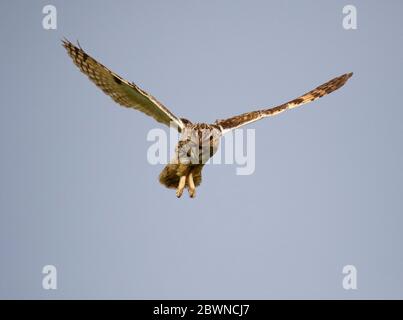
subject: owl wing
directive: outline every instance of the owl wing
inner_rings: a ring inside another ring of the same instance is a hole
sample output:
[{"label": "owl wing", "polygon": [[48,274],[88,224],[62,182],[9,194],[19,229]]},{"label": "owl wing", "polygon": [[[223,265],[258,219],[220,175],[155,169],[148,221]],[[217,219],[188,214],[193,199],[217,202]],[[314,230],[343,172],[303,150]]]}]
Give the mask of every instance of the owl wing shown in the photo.
[{"label": "owl wing", "polygon": [[180,132],[185,126],[182,121],[168,110],[164,105],[151,95],[144,91],[135,84],[129,82],[113,72],[87,54],[82,48],[76,46],[67,40],[63,40],[63,45],[77,67],[97,86],[105,93],[110,96],[113,100],[122,106],[138,110],[150,116],[159,122],[169,126],[173,125],[177,127]]},{"label": "owl wing", "polygon": [[313,101],[322,97],[342,87],[353,74],[354,73],[348,73],[335,78],[323,84],[299,97],[281,105],[268,109],[259,110],[246,113],[223,120],[218,120],[214,123],[221,128],[223,134],[229,131],[264,118],[267,117],[276,115],[288,109],[291,109]]}]

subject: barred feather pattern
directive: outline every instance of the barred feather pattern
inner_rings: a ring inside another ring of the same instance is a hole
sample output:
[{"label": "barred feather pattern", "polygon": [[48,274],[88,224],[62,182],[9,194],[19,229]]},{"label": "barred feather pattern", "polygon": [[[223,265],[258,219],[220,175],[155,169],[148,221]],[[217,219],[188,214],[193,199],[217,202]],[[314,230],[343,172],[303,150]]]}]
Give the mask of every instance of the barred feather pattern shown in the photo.
[{"label": "barred feather pattern", "polygon": [[224,133],[247,124],[257,121],[263,118],[276,115],[286,110],[295,108],[318,99],[342,87],[353,74],[354,73],[346,73],[329,81],[306,93],[299,97],[281,105],[272,108],[249,112],[223,120],[218,120],[214,123],[219,126]]}]

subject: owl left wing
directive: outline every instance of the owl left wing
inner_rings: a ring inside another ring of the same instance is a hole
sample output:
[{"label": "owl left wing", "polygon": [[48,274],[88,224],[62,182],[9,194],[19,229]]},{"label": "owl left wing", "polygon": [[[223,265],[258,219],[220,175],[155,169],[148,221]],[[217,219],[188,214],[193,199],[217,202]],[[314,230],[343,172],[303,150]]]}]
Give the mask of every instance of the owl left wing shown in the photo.
[{"label": "owl left wing", "polygon": [[182,120],[173,114],[160,102],[154,97],[143,90],[135,84],[129,82],[110,70],[90,56],[83,50],[67,40],[63,40],[63,45],[77,67],[97,86],[106,94],[110,96],[114,101],[123,106],[135,109],[142,112],[155,119],[155,120],[168,126],[172,125],[182,132],[184,126]]},{"label": "owl left wing", "polygon": [[214,123],[221,128],[223,135],[227,132],[240,127],[259,120],[263,118],[276,115],[288,109],[294,108],[313,101],[322,97],[342,87],[353,74],[354,73],[346,73],[327,82],[310,91],[295,99],[273,108],[249,112],[223,120],[218,120]]}]

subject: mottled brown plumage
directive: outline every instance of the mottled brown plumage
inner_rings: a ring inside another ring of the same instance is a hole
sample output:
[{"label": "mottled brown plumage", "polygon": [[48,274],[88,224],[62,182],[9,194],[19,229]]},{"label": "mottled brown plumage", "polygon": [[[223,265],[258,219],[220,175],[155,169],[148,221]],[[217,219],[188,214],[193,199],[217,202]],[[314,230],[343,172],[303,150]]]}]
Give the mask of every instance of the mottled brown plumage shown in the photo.
[{"label": "mottled brown plumage", "polygon": [[214,155],[218,148],[221,136],[227,132],[266,117],[272,116],[315,100],[336,90],[343,86],[353,73],[348,73],[333,79],[297,98],[281,105],[272,108],[249,112],[223,120],[218,120],[213,124],[198,123],[194,124],[189,120],[177,117],[155,98],[141,89],[135,84],[127,81],[107,68],[84,52],[80,46],[76,46],[67,40],[63,40],[63,44],[72,60],[82,72],[88,76],[91,81],[120,105],[138,110],[152,117],[157,121],[169,126],[175,126],[181,133],[180,139],[177,146],[174,159],[164,168],[159,177],[160,182],[168,188],[177,188],[176,194],[179,198],[182,194],[184,189],[188,188],[190,196],[194,198],[196,188],[201,182],[201,171],[208,160]]},{"label": "mottled brown plumage", "polygon": [[306,93],[299,97],[281,105],[277,106],[273,108],[249,112],[228,119],[216,121],[215,123],[222,128],[224,132],[230,130],[237,128],[246,124],[251,123],[266,117],[276,115],[288,109],[291,109],[313,101],[322,97],[338,89],[343,86],[346,82],[354,73],[348,73],[341,76],[335,78],[329,81]]}]

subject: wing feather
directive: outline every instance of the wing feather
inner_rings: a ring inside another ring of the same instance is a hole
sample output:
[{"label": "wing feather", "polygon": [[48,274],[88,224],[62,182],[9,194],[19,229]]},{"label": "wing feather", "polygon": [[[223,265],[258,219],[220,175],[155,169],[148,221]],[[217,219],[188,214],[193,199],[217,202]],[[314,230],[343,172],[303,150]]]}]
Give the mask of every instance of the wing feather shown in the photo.
[{"label": "wing feather", "polygon": [[73,44],[67,40],[63,40],[63,45],[77,67],[97,86],[106,94],[110,96],[113,100],[124,107],[133,108],[144,113],[159,122],[169,126],[173,124],[181,131],[184,127],[183,122],[173,114],[161,103],[154,97],[143,90],[135,84],[127,81],[91,57],[80,47]]},{"label": "wing feather", "polygon": [[229,131],[240,127],[259,120],[263,118],[276,115],[286,110],[294,108],[313,101],[322,97],[342,87],[353,74],[354,73],[346,73],[329,81],[306,93],[299,97],[288,102],[273,108],[249,112],[223,120],[218,120],[214,123],[219,126],[224,134]]}]

